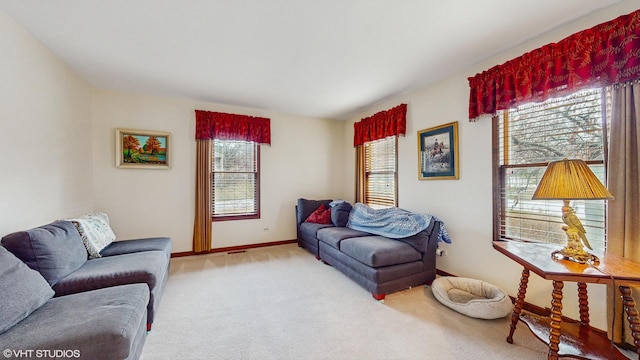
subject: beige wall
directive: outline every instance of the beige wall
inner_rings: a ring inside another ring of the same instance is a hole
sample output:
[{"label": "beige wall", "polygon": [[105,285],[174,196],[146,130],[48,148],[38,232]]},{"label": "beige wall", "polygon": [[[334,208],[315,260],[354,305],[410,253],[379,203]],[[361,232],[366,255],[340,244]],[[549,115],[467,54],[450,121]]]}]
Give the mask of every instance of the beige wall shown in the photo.
[{"label": "beige wall", "polygon": [[[339,171],[345,167],[340,147],[333,146],[334,139],[342,139],[342,122],[330,120],[305,118],[285,114],[183,100],[104,90],[94,90],[93,101],[95,193],[96,209],[108,213],[117,236],[121,239],[149,236],[171,236],[174,242],[174,252],[191,251],[194,210],[195,176],[195,109],[217,111],[267,117],[271,119],[272,145],[261,145],[261,219],[212,223],[214,248],[296,239],[294,208],[297,197],[320,198],[340,193],[343,183]],[[123,169],[115,167],[115,128],[127,128],[171,132],[171,168],[167,170]]]},{"label": "beige wall", "polygon": [[[399,206],[412,211],[431,213],[444,221],[453,240],[451,245],[441,245],[448,252],[447,256],[439,258],[437,267],[442,270],[460,276],[482,279],[498,285],[514,297],[517,293],[521,268],[492,248],[492,218],[491,128],[490,119],[484,119],[474,123],[468,123],[468,101],[469,91],[467,78],[543,45],[560,40],[574,33],[636,10],[638,5],[629,0],[616,6],[588,17],[465,70],[439,83],[416,92],[397,97],[364,112],[345,124],[345,152],[352,151],[353,122],[379,111],[404,103],[408,104],[407,136],[399,138]],[[459,130],[460,180],[418,180],[417,131],[458,120]],[[607,330],[606,315],[606,288],[601,285],[589,285],[592,326]],[[552,285],[532,274],[526,300],[542,307],[550,307]],[[565,290],[564,313],[575,319],[579,318],[575,283],[566,283]],[[346,165],[347,183],[353,183],[353,160]]]},{"label": "beige wall", "polygon": [[[489,121],[467,123],[468,77],[530,50],[633,10],[637,7],[632,0],[626,1],[476,65],[425,89],[391,99],[344,123],[330,120],[303,118],[285,114],[178,99],[156,97],[91,88],[39,43],[0,11],[0,150],[0,235],[93,210],[108,212],[119,239],[153,235],[172,236],[175,252],[190,251],[193,221],[194,173],[194,109],[200,109],[269,117],[272,121],[272,146],[262,146],[262,219],[212,224],[214,248],[295,239],[294,206],[297,197],[318,198],[332,197],[353,200],[354,185],[353,121],[403,102],[409,103],[407,135],[399,141],[399,205],[409,210],[432,213],[444,220],[454,241],[447,249],[449,255],[439,259],[438,268],[457,275],[484,279],[502,287],[511,295],[516,294],[521,269],[491,248],[491,149]],[[416,131],[452,121],[459,121],[461,180],[418,181]],[[172,168],[168,170],[116,169],[115,164],[115,130],[119,127],[172,132]],[[603,286],[589,286],[592,324],[605,330],[605,294]],[[541,306],[549,307],[551,285],[533,275],[526,300]],[[573,284],[566,284],[564,307],[567,315],[578,319]]]},{"label": "beige wall", "polygon": [[92,145],[90,99],[90,87],[63,63],[2,11],[0,13],[0,106],[0,235],[47,223],[57,219],[77,215],[93,209]]},{"label": "beige wall", "polygon": [[[213,247],[224,247],[296,239],[294,208],[297,197],[324,198],[341,194],[345,186],[342,171],[345,159],[339,146],[343,137],[341,121],[307,118],[285,114],[178,99],[156,97],[91,88],[61,61],[4,13],[0,11],[0,75],[3,80],[0,84],[0,170],[0,235],[44,224],[60,218],[77,216],[90,211],[107,211],[119,239],[149,236],[171,236],[174,241],[174,252],[191,251],[194,199],[194,109],[200,109],[269,117],[272,121],[272,146],[261,145],[261,219],[213,223]],[[115,164],[115,129],[120,127],[172,132],[172,167],[168,170],[116,169]]]}]

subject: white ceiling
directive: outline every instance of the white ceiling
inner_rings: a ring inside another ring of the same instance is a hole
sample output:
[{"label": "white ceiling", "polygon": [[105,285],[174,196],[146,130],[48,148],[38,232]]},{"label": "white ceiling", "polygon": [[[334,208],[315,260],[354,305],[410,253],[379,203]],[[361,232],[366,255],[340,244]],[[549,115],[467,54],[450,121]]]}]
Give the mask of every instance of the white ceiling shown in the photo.
[{"label": "white ceiling", "polygon": [[425,86],[566,23],[621,0],[268,0],[0,0],[0,7],[93,85],[98,87],[263,109],[314,117],[343,119],[390,97]]}]

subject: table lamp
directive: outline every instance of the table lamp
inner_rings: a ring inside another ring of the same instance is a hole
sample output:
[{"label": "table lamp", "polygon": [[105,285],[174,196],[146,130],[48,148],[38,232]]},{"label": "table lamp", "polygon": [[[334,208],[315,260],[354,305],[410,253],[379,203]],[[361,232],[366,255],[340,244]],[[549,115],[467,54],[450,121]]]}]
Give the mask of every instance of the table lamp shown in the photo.
[{"label": "table lamp", "polygon": [[599,259],[595,255],[585,252],[583,245],[592,250],[592,248],[587,239],[585,230],[574,210],[569,204],[570,200],[585,199],[595,200],[600,199],[613,199],[613,195],[608,191],[583,160],[575,159],[565,159],[558,161],[550,162],[537,187],[532,198],[534,200],[563,200],[564,204],[562,208],[562,220],[566,225],[562,227],[567,236],[567,244],[563,249],[552,252],[552,257],[557,260],[565,259],[579,263],[599,263]]}]

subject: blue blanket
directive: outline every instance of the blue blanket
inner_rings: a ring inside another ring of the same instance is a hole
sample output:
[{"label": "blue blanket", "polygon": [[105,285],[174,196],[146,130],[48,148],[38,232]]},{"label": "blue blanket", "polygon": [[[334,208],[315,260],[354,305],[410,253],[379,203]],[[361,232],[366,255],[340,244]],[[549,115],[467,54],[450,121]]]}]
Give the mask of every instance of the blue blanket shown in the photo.
[{"label": "blue blanket", "polygon": [[438,241],[442,241],[451,244],[451,240],[446,230],[442,221],[431,215],[414,213],[398,208],[374,209],[362,203],[355,203],[349,215],[347,227],[357,230],[364,231],[373,234],[395,239],[405,238],[416,234],[426,229],[429,225],[432,218],[436,221],[440,222],[440,230],[438,236]]}]

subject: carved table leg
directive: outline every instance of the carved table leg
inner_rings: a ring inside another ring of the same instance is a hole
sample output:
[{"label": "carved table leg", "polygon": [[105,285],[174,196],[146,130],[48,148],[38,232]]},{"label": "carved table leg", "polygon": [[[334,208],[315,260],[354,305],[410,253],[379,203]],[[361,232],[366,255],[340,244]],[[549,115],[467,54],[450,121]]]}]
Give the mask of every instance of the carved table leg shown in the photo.
[{"label": "carved table leg", "polygon": [[579,306],[580,320],[582,325],[589,326],[590,321],[589,314],[588,298],[587,287],[586,283],[578,282],[578,290]]},{"label": "carved table leg", "polygon": [[552,295],[551,308],[551,312],[550,316],[551,320],[550,325],[549,348],[548,359],[558,359],[559,343],[560,342],[562,314],[562,300],[563,296],[562,292],[563,286],[563,281],[553,281],[553,285],[554,289]]},{"label": "carved table leg", "polygon": [[515,331],[517,324],[519,320],[520,314],[523,308],[524,302],[528,281],[530,274],[529,269],[523,269],[518,292],[511,318],[510,332],[507,338],[507,342],[511,344],[513,343],[513,335]]},{"label": "carved table leg", "polygon": [[638,312],[636,308],[636,304],[631,294],[630,288],[626,286],[619,286],[620,291],[622,294],[622,299],[629,324],[634,340],[634,344],[636,347],[636,351],[639,355],[640,359],[640,321],[638,318]]}]

